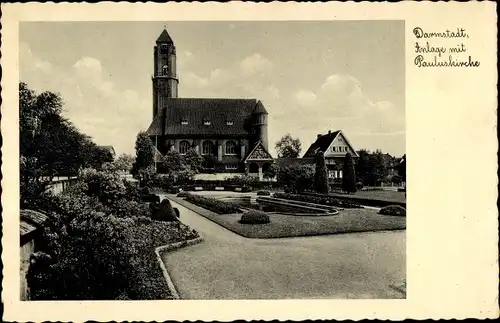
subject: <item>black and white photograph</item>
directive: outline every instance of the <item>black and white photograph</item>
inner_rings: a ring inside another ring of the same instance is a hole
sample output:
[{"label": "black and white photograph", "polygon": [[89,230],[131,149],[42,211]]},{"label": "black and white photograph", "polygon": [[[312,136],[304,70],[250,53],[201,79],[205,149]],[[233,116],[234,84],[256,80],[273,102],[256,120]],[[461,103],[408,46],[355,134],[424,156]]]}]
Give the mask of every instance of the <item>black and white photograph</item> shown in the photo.
[{"label": "black and white photograph", "polygon": [[406,298],[406,265],[405,48],[404,21],[166,22],[32,22],[20,24],[19,40],[20,186],[21,210],[21,296],[23,300],[290,299],[402,299]]}]

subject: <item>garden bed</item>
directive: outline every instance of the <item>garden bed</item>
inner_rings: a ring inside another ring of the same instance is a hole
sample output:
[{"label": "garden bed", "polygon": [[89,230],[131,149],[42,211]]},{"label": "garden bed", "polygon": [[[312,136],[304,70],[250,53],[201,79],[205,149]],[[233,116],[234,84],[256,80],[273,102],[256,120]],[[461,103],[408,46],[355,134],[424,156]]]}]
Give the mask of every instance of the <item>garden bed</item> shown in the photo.
[{"label": "garden bed", "polygon": [[310,192],[304,192],[303,195],[318,197],[328,197],[339,200],[344,200],[363,205],[377,207],[382,207],[390,205],[398,205],[406,208],[406,202],[405,193],[401,192],[391,191],[360,191],[353,194],[347,194],[329,193],[328,195]]},{"label": "garden bed", "polygon": [[185,197],[187,201],[196,205],[204,208],[219,214],[237,213],[241,213],[240,207],[236,204],[219,200],[213,198],[209,198],[197,195],[189,194]]},{"label": "garden bed", "polygon": [[402,230],[406,229],[406,221],[404,217],[389,217],[377,215],[377,211],[369,209],[347,209],[339,212],[338,216],[324,217],[294,216],[279,214],[270,214],[270,223],[265,224],[247,225],[239,223],[242,214],[230,214],[220,215],[198,206],[192,204],[182,198],[174,197],[168,197],[173,201],[189,209],[239,235],[249,238],[259,238],[261,239],[335,234],[357,232],[368,232],[394,230]]},{"label": "garden bed", "polygon": [[346,208],[362,208],[362,206],[356,203],[347,200],[343,200],[324,195],[306,195],[302,194],[280,193],[276,193],[272,196],[275,198],[297,201],[305,202],[309,203],[316,204]]}]

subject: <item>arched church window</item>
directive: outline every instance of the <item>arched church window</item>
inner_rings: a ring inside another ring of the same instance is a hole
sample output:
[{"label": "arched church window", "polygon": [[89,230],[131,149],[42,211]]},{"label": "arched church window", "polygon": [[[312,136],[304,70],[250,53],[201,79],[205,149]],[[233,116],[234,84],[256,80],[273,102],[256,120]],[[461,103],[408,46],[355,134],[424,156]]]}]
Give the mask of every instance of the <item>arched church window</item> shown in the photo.
[{"label": "arched church window", "polygon": [[211,141],[207,140],[208,141],[204,141],[202,145],[202,154],[205,155],[214,155],[214,145]]},{"label": "arched church window", "polygon": [[188,141],[184,140],[179,143],[179,153],[183,155],[187,153],[190,147],[190,143]]},{"label": "arched church window", "polygon": [[234,141],[230,140],[226,142],[225,149],[225,154],[228,155],[236,155],[236,143]]},{"label": "arched church window", "polygon": [[164,64],[162,67],[162,74],[164,75],[168,75],[168,65]]}]

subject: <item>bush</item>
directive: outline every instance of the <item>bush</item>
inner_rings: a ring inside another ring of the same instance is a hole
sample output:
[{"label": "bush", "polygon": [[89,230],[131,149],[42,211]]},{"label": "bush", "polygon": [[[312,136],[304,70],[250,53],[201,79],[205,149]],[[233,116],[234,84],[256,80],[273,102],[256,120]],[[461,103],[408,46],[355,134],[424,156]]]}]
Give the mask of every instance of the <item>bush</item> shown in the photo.
[{"label": "bush", "polygon": [[232,203],[218,200],[213,198],[209,198],[201,196],[189,194],[186,198],[186,202],[187,201],[203,208],[205,208],[218,214],[242,213],[237,204]]},{"label": "bush", "polygon": [[355,193],[357,189],[356,184],[356,178],[353,159],[350,153],[346,153],[344,160],[343,169],[342,187],[343,191],[345,191],[351,193]]},{"label": "bush", "polygon": [[185,191],[182,191],[180,192],[175,196],[180,197],[186,197],[190,194],[189,193]]},{"label": "bush", "polygon": [[294,164],[279,168],[277,176],[277,180],[279,185],[283,187],[287,187],[291,192],[302,192],[308,190],[312,190],[314,187],[314,183],[315,169],[313,165],[299,165]]},{"label": "bush", "polygon": [[362,190],[364,186],[362,182],[358,182],[356,183],[356,187],[358,190]]},{"label": "bush", "polygon": [[178,218],[169,200],[167,199],[163,199],[160,204],[156,203],[151,203],[150,206],[152,214],[152,219],[159,221],[170,222],[174,221],[178,221]]},{"label": "bush", "polygon": [[356,203],[349,201],[342,200],[327,196],[320,196],[306,195],[283,193],[275,193],[272,197],[279,198],[293,200],[317,204],[333,206],[345,208],[362,208],[362,206]]},{"label": "bush", "polygon": [[398,205],[389,205],[391,206],[387,206],[380,209],[379,214],[383,215],[400,216],[406,216],[406,209]]},{"label": "bush", "polygon": [[264,196],[268,196],[272,194],[269,191],[265,190],[259,190],[257,193],[257,195]]},{"label": "bush", "polygon": [[314,184],[316,192],[324,194],[327,194],[329,191],[328,179],[327,175],[327,171],[324,154],[321,150],[316,154],[315,158],[316,160]]},{"label": "bush", "polygon": [[243,224],[263,224],[270,223],[270,219],[268,215],[264,212],[256,210],[251,210],[242,214],[241,218],[239,222]]}]

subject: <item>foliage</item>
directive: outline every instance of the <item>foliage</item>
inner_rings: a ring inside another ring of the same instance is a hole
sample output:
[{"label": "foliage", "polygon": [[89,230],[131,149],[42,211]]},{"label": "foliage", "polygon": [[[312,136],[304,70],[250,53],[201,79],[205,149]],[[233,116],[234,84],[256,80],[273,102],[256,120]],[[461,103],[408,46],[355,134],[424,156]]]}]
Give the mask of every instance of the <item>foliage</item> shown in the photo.
[{"label": "foliage", "polygon": [[159,203],[151,203],[150,206],[152,213],[152,217],[154,220],[167,222],[178,221],[178,218],[169,200],[168,199],[164,199]]},{"label": "foliage", "polygon": [[297,137],[296,139],[292,138],[291,134],[287,134],[284,136],[277,142],[275,147],[278,154],[278,158],[297,158],[299,155],[301,151],[301,143],[299,139]]},{"label": "foliage", "polygon": [[156,172],[154,166],[149,166],[147,167],[139,170],[138,175],[140,186],[151,186],[156,176]]},{"label": "foliage", "polygon": [[193,148],[189,149],[184,157],[187,167],[192,171],[197,173],[202,169],[204,161],[204,158],[198,154]]},{"label": "foliage", "polygon": [[356,185],[357,190],[362,190],[364,186],[362,182],[357,182]]},{"label": "foliage", "polygon": [[140,174],[140,171],[154,166],[154,148],[153,143],[150,138],[146,132],[139,132],[137,136],[135,146],[136,154],[135,161],[132,167],[132,174],[136,176]]},{"label": "foliage", "polygon": [[173,172],[182,171],[186,169],[186,162],[184,158],[179,152],[174,150],[169,150],[164,156],[162,162],[163,171],[169,173]]},{"label": "foliage", "polygon": [[380,209],[379,214],[383,215],[402,216],[406,216],[406,210],[405,208],[398,205],[389,205],[391,206],[387,206]]},{"label": "foliage", "polygon": [[243,213],[239,222],[243,224],[263,224],[270,223],[270,220],[269,215],[264,212],[256,210],[250,210],[248,211]]},{"label": "foliage", "polygon": [[124,153],[120,155],[119,155],[115,162],[114,161],[117,171],[122,171],[128,173],[132,170],[132,168],[135,158],[130,154]]},{"label": "foliage", "polygon": [[170,295],[153,249],[163,244],[195,238],[196,233],[180,223],[170,224],[151,220],[146,204],[138,202],[138,197],[132,185],[128,184],[111,172],[86,169],[81,172],[77,183],[63,193],[55,196],[47,196],[47,202],[37,204],[51,215],[38,246],[39,252],[34,255],[28,274],[28,281],[33,300],[82,300],[151,299],[168,298]]},{"label": "foliage", "polygon": [[289,190],[293,192],[302,192],[308,190],[312,190],[313,188],[315,169],[314,171],[314,166],[310,165],[291,164],[291,165],[286,166],[279,168],[277,179],[278,183],[281,187],[285,187]]},{"label": "foliage", "polygon": [[263,172],[263,177],[266,178],[270,179],[276,177],[276,176],[278,172],[279,168],[276,164],[272,163],[274,164],[270,164],[269,168],[264,171]]},{"label": "foliage", "polygon": [[362,206],[356,203],[347,200],[343,200],[328,196],[308,195],[295,194],[287,193],[274,193],[273,197],[277,198],[293,200],[316,204],[326,205],[339,207],[346,208],[362,208]]},{"label": "foliage", "polygon": [[362,182],[367,186],[378,186],[383,182],[387,181],[389,173],[389,169],[394,158],[386,154],[384,154],[379,150],[374,151],[376,152],[371,153],[365,150],[358,151],[359,158],[357,159],[356,170],[356,178]]},{"label": "foliage", "polygon": [[397,168],[398,174],[401,178],[401,181],[405,183],[406,181],[406,156],[405,154],[402,158],[401,162],[398,164]]},{"label": "foliage", "polygon": [[209,198],[197,195],[190,194],[186,197],[186,201],[187,201],[203,208],[205,208],[211,211],[219,214],[223,214],[240,213],[241,211],[237,205],[233,203],[218,200],[213,198]]},{"label": "foliage", "polygon": [[215,169],[220,163],[216,156],[212,155],[205,155],[203,156],[202,169],[205,171],[210,170],[214,171]]},{"label": "foliage", "polygon": [[245,187],[258,187],[260,186],[260,182],[258,178],[258,177],[248,175],[244,174],[246,175],[235,176],[227,179],[226,181],[229,185],[233,185]]},{"label": "foliage", "polygon": [[257,193],[257,195],[262,196],[269,196],[272,194],[269,191],[265,190],[259,190]]},{"label": "foliage", "polygon": [[353,159],[350,153],[346,153],[344,160],[343,167],[342,190],[346,192],[353,193],[357,192],[356,183],[356,178]]},{"label": "foliage", "polygon": [[180,197],[186,197],[190,194],[188,192],[184,191],[180,192],[175,196]]},{"label": "foliage", "polygon": [[329,191],[328,179],[327,175],[327,171],[324,154],[321,150],[316,155],[315,157],[316,161],[315,174],[314,183],[316,192],[324,194],[327,194]]}]

